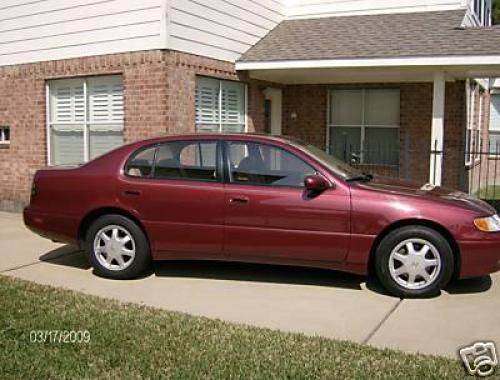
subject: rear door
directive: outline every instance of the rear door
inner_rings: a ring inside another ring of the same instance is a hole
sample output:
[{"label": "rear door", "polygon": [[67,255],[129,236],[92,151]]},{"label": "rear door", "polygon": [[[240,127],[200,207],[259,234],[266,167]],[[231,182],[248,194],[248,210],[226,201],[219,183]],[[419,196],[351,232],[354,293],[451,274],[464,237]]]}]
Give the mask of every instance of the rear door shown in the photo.
[{"label": "rear door", "polygon": [[120,201],[137,212],[145,225],[155,252],[161,256],[170,257],[213,257],[218,258],[222,251],[224,215],[224,186],[221,181],[221,174],[217,164],[221,144],[214,140],[195,140],[193,141],[176,141],[166,142],[139,152],[129,160],[119,186]]},{"label": "rear door", "polygon": [[226,215],[225,252],[234,258],[261,261],[268,260],[342,262],[347,255],[350,239],[350,201],[348,189],[340,188],[333,188],[315,196],[310,196],[304,188],[303,183],[305,176],[317,173],[317,169],[294,154],[279,147],[259,143],[242,141],[229,141],[226,145],[227,179],[225,203]]}]

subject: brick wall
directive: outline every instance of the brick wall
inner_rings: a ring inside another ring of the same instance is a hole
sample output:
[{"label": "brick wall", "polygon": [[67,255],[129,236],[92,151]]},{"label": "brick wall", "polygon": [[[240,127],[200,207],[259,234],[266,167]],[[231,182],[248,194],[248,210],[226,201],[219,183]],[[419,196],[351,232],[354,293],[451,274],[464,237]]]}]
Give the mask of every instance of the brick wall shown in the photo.
[{"label": "brick wall", "polygon": [[[400,176],[422,182],[428,181],[429,177],[433,88],[432,83],[402,83],[400,84],[367,84],[343,85],[342,88],[392,87],[396,86],[400,87]],[[328,89],[333,86],[321,85],[293,85],[284,87],[283,94],[283,133],[298,137],[319,147],[325,147],[326,141],[327,109]],[[463,145],[465,122],[465,88],[464,82],[451,82],[446,85],[445,125],[445,147],[448,146],[444,183],[455,188],[462,187],[464,170],[462,154],[457,151]],[[374,168],[381,174],[394,175],[383,168]]]},{"label": "brick wall", "polygon": [[445,96],[446,102],[445,106],[444,147],[444,155],[445,161],[443,169],[443,184],[446,186],[463,190],[467,188],[464,177],[465,173],[465,157],[464,152],[466,119],[466,90],[465,83],[461,81],[447,83]]},{"label": "brick wall", "polygon": [[424,83],[422,84],[402,84],[400,87],[400,123],[401,127],[400,132],[400,172],[403,177],[413,179],[417,181],[424,182],[428,181],[429,177],[429,158],[430,152],[433,88],[432,84]]},{"label": "brick wall", "polygon": [[123,76],[125,108],[125,124],[124,133],[125,141],[131,141],[167,132],[168,95],[166,56],[160,51],[141,52],[111,55],[11,66],[0,67],[0,124],[10,126],[11,136],[11,145],[0,150],[0,209],[18,209],[28,201],[29,191],[32,176],[36,170],[46,165],[46,111],[45,84],[47,80],[63,78],[109,74],[119,74]]},{"label": "brick wall", "polygon": [[[198,74],[230,80],[239,80],[248,83],[248,131],[264,132],[264,89],[273,84],[248,79],[247,74],[235,73],[234,64],[178,52],[154,51],[126,53],[13,66],[0,67],[0,125],[10,126],[12,143],[7,147],[0,147],[0,209],[18,209],[28,201],[31,178],[36,170],[46,165],[46,114],[45,84],[47,80],[83,76],[118,74],[123,76],[125,109],[124,130],[125,143],[162,134],[195,132],[195,79]],[[428,178],[429,154],[422,154],[422,148],[429,145],[432,102],[432,84],[401,84],[401,174],[408,173],[413,178],[424,181]],[[327,96],[329,85],[292,85],[283,87],[283,133],[295,136],[321,147],[326,145]],[[464,99],[462,82],[447,84],[446,127],[446,139],[456,141],[462,138]],[[460,176],[446,169],[445,182],[453,185]],[[411,155],[403,156],[407,137]]]},{"label": "brick wall", "polygon": [[[500,186],[500,158],[495,152],[496,147],[494,143],[491,148],[489,145],[490,138],[489,134],[490,118],[491,96],[487,90],[481,93],[483,99],[484,108],[482,115],[480,112],[480,97],[476,96],[475,110],[476,109],[474,124],[480,127],[481,141],[480,154],[469,167],[466,173],[465,178],[471,193],[476,194],[481,190],[481,196],[485,199],[497,199],[499,196],[498,188],[494,189],[494,186]],[[476,86],[475,91],[479,93],[479,86]],[[488,154],[491,150],[492,154]]]},{"label": "brick wall", "polygon": [[21,65],[0,67],[0,125],[10,126],[11,142],[9,147],[0,146],[0,209],[18,210],[28,202],[32,176],[36,170],[46,165],[46,111],[45,84],[47,80],[85,76],[116,74],[122,75],[124,88],[124,139],[126,143],[167,133],[181,133],[194,132],[195,108],[195,79],[197,74],[231,80],[243,80],[249,83],[249,97],[248,101],[249,115],[249,131],[264,130],[264,118],[262,85],[255,81],[249,81],[245,75],[236,74],[233,64],[178,52],[177,51],[150,51],[107,55]]},{"label": "brick wall", "polygon": [[293,85],[285,87],[283,91],[282,120],[282,132],[287,135],[294,136],[319,147],[325,148],[326,144],[327,106],[327,97],[328,87],[321,85]]}]

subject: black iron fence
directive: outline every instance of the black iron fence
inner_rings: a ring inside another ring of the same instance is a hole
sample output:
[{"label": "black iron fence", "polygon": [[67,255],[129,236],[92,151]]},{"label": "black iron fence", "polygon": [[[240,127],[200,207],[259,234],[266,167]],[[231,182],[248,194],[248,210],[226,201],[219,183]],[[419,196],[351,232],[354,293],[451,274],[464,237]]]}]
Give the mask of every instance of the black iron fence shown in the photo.
[{"label": "black iron fence", "polygon": [[499,210],[500,206],[500,140],[478,141],[467,146],[459,141],[445,143],[443,149],[439,147],[437,141],[431,147],[427,139],[417,140],[406,139],[400,147],[385,146],[381,144],[374,146],[366,146],[362,149],[346,144],[335,152],[331,153],[351,165],[369,173],[421,182],[434,182],[441,171],[442,185],[464,191],[488,202]]}]

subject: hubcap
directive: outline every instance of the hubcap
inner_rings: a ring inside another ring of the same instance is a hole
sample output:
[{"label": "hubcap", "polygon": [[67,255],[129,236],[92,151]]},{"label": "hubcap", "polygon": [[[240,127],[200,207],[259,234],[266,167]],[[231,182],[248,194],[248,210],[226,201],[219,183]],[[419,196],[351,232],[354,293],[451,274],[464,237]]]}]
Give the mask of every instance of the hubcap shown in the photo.
[{"label": "hubcap", "polygon": [[412,238],[404,241],[398,244],[392,251],[389,258],[389,269],[391,277],[400,285],[407,289],[418,290],[426,287],[435,282],[440,272],[441,266],[441,259],[438,251],[434,245],[423,239]]},{"label": "hubcap", "polygon": [[108,270],[118,271],[123,270],[130,266],[135,257],[135,242],[130,232],[120,226],[114,225],[110,225],[99,230],[95,236],[94,243],[94,254],[99,263]]}]

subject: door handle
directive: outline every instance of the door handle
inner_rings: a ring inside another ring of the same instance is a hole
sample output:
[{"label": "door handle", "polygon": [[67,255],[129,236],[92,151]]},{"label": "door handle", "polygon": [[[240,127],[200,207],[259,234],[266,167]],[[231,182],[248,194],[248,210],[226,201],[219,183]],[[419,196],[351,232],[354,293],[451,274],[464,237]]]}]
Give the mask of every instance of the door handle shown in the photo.
[{"label": "door handle", "polygon": [[229,203],[234,204],[248,204],[249,200],[249,198],[245,197],[234,197],[229,199]]},{"label": "door handle", "polygon": [[125,190],[124,193],[125,197],[126,196],[132,197],[139,196],[141,195],[141,191],[137,190]]}]

